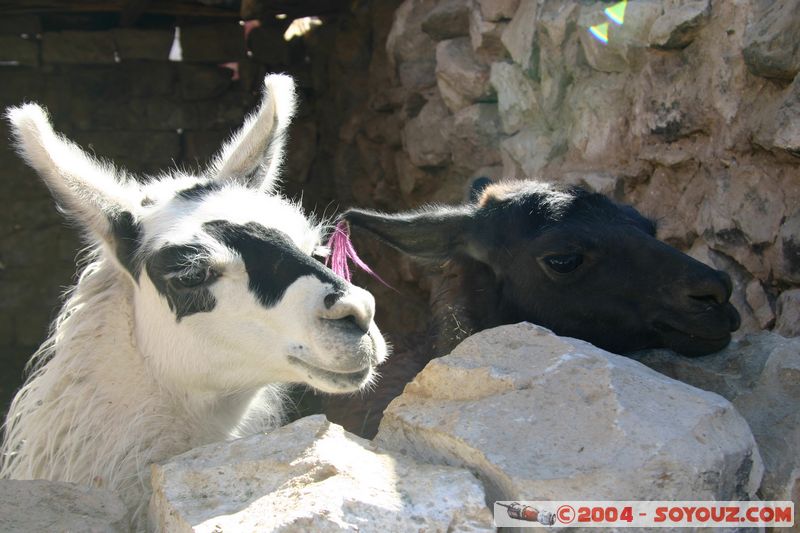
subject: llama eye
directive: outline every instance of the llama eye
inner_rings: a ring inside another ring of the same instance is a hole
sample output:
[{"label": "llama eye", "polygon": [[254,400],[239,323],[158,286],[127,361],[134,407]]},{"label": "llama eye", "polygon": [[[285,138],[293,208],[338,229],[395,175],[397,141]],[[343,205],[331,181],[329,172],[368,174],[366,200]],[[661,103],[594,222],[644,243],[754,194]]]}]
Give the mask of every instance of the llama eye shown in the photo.
[{"label": "llama eye", "polygon": [[548,267],[559,274],[567,274],[577,269],[583,263],[583,256],[579,254],[563,254],[561,255],[553,255],[543,258],[543,260]]},{"label": "llama eye", "polygon": [[199,269],[191,271],[173,278],[177,284],[183,287],[190,288],[199,286],[205,283],[214,276],[214,274],[209,267],[204,269]]}]

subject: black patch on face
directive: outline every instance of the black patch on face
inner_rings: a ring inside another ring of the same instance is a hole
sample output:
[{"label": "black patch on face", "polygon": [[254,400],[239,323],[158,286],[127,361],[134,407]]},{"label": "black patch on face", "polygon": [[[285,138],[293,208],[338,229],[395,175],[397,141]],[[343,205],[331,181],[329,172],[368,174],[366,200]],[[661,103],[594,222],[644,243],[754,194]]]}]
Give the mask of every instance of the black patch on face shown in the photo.
[{"label": "black patch on face", "polygon": [[314,276],[324,283],[332,285],[333,291],[344,293],[346,289],[344,281],[316,260],[300,251],[286,234],[278,230],[253,223],[239,225],[221,220],[203,223],[204,231],[238,253],[243,259],[249,278],[249,288],[257,297],[264,307],[270,308],[279,302],[290,285],[303,276]]},{"label": "black patch on face", "polygon": [[189,188],[179,191],[176,195],[176,197],[188,200],[197,200],[201,199],[210,193],[221,189],[223,185],[217,182],[212,181],[205,183],[199,183]]},{"label": "black patch on face", "polygon": [[126,211],[123,211],[109,216],[109,221],[116,255],[121,264],[129,271],[132,276],[136,279],[141,269],[141,265],[136,259],[136,255],[141,243],[142,230],[140,224],[136,221],[131,213]]},{"label": "black patch on face", "polygon": [[212,278],[208,283],[192,287],[184,287],[179,281],[177,274],[186,271],[189,265],[193,269],[205,269],[209,267],[197,261],[198,256],[204,253],[203,249],[197,246],[189,245],[171,245],[160,249],[148,259],[146,268],[147,272],[158,292],[167,299],[170,308],[175,314],[179,322],[183,317],[202,312],[208,312],[214,309],[216,301],[209,288],[216,278]]}]

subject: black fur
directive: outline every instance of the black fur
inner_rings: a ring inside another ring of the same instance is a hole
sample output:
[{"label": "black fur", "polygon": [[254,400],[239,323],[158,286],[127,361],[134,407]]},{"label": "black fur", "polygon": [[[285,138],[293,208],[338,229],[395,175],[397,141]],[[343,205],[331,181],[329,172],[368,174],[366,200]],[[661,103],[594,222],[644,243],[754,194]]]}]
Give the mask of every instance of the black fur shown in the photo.
[{"label": "black fur", "polygon": [[[723,348],[739,325],[738,314],[728,301],[730,294],[729,278],[654,238],[655,225],[632,207],[619,205],[605,196],[576,187],[522,181],[487,187],[477,202],[454,207],[434,207],[415,212],[389,215],[361,210],[351,210],[342,215],[356,229],[365,230],[404,253],[436,265],[446,261],[464,270],[464,280],[450,297],[459,300],[466,316],[456,318],[458,323],[475,325],[469,332],[524,320],[548,327],[560,335],[581,338],[618,354],[653,347],[669,347],[686,355],[703,355]],[[575,258],[575,271],[561,272],[547,266],[554,257]],[[483,269],[471,267],[474,262],[484,265]]]},{"label": "black fur", "polygon": [[468,198],[469,203],[476,203],[480,198],[485,188],[492,183],[491,179],[484,176],[474,179],[470,187]]},{"label": "black fur", "polygon": [[250,290],[256,295],[263,306],[268,308],[280,301],[288,287],[300,277],[309,275],[314,276],[324,283],[332,284],[333,292],[344,293],[346,288],[344,281],[319,262],[299,250],[285,233],[254,223],[239,225],[221,220],[204,223],[202,229],[242,256],[248,273]]},{"label": "black fur", "polygon": [[108,216],[111,230],[116,257],[133,278],[137,279],[142,266],[137,259],[137,253],[141,245],[142,228],[130,212],[124,211]]},{"label": "black fur", "polygon": [[223,184],[213,181],[205,183],[199,183],[189,188],[179,191],[176,195],[176,197],[188,200],[200,200],[210,193],[222,189]]},{"label": "black fur", "polygon": [[[334,299],[346,291],[346,286],[343,280],[313,258],[301,252],[284,232],[254,223],[241,225],[222,220],[216,220],[203,224],[204,231],[239,254],[243,259],[249,279],[249,289],[264,307],[269,308],[277,304],[291,284],[303,276],[310,275],[332,286],[331,295]],[[209,288],[223,272],[219,274],[211,272],[204,283],[188,287],[181,283],[178,274],[186,272],[188,266],[193,271],[207,272],[210,267],[197,260],[207,253],[196,245],[175,245],[165,247],[154,253],[147,261],[147,271],[156,288],[167,300],[178,321],[187,316],[215,309],[216,301]]]},{"label": "black fur", "polygon": [[202,249],[193,245],[172,245],[160,249],[147,260],[147,272],[159,293],[163,295],[167,300],[171,310],[175,313],[177,321],[196,313],[208,312],[214,309],[216,302],[208,287],[216,280],[211,279],[206,283],[193,287],[186,287],[181,285],[176,275],[185,270],[190,265],[199,269],[207,269],[208,265],[197,264],[197,257],[203,253]]}]

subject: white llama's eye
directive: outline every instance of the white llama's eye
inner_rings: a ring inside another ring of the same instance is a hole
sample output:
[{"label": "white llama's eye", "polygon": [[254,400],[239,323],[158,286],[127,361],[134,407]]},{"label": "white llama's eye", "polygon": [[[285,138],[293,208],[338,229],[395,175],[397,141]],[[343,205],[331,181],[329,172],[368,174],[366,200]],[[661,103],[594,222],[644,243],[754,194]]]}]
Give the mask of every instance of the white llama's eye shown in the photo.
[{"label": "white llama's eye", "polygon": [[217,275],[208,267],[200,269],[193,270],[184,273],[173,278],[176,283],[181,286],[187,288],[196,287],[206,283],[215,277]]}]

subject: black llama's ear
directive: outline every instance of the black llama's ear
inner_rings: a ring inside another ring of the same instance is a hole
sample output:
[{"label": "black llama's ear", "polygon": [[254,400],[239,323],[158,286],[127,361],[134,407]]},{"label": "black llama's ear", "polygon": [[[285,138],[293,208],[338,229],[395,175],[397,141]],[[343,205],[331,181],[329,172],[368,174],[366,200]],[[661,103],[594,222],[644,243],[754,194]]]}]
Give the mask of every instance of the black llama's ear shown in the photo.
[{"label": "black llama's ear", "polygon": [[54,131],[46,111],[36,104],[27,104],[8,109],[6,115],[10,123],[14,142],[19,153],[31,167],[36,170],[50,190],[61,210],[83,228],[91,237],[109,245],[121,263],[130,271],[132,267],[131,262],[139,235],[139,226],[135,219],[136,205],[142,194],[137,184],[118,171],[110,164],[101,162],[90,156],[73,143]]},{"label": "black llama's ear", "polygon": [[351,227],[363,230],[376,237],[400,251],[413,257],[426,260],[445,260],[458,254],[470,254],[467,236],[470,232],[474,210],[466,205],[457,207],[433,207],[419,212],[388,214],[365,210],[350,209],[341,216],[350,223]]},{"label": "black llama's ear", "polygon": [[206,171],[206,175],[217,181],[235,180],[257,189],[268,191],[274,188],[283,162],[286,131],[295,112],[295,84],[291,77],[284,75],[270,75],[265,78],[262,99],[258,109],[246,119],[244,124],[221,149],[214,159],[210,168]]},{"label": "black llama's ear", "polygon": [[630,219],[644,231],[651,236],[655,237],[657,229],[656,223],[652,220],[642,215],[637,209],[630,205],[620,204],[619,207]]},{"label": "black llama's ear", "polygon": [[494,183],[489,177],[483,176],[474,179],[470,186],[468,198],[469,203],[477,203],[484,190],[490,185]]}]

